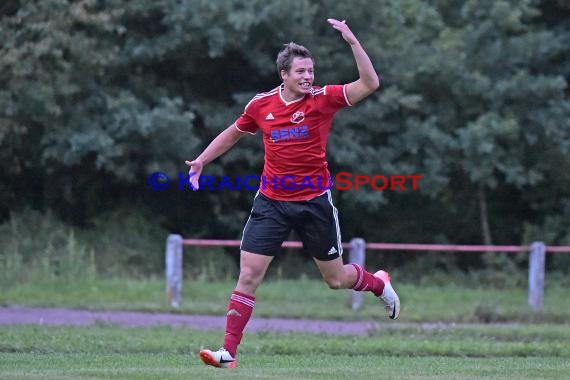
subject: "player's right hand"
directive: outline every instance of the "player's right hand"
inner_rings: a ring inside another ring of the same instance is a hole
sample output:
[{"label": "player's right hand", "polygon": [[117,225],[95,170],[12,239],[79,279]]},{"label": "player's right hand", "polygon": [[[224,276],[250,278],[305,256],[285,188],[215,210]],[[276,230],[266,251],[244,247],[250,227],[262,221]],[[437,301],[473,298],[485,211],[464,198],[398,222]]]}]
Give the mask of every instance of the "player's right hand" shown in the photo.
[{"label": "player's right hand", "polygon": [[341,33],[344,40],[351,45],[356,44],[358,41],[353,33],[349,27],[346,23],[346,19],[341,21],[336,19],[330,18],[326,20],[333,28],[337,30]]},{"label": "player's right hand", "polygon": [[192,161],[185,161],[185,163],[189,168],[189,181],[193,190],[195,191],[199,189],[199,178],[203,169],[203,163],[199,160],[196,160]]}]

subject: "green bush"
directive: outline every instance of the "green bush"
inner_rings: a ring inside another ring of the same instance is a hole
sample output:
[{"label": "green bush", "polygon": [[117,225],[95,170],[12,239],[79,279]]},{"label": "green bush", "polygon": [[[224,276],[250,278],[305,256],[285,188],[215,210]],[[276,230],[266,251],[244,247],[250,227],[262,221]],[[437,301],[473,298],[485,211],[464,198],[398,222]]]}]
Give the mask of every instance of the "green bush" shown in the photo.
[{"label": "green bush", "polygon": [[[153,216],[138,210],[124,207],[104,214],[90,222],[90,228],[83,229],[66,225],[49,212],[44,214],[29,210],[11,216],[8,222],[0,225],[0,284],[5,285],[37,279],[67,279],[126,276],[132,278],[164,277],[165,264],[165,244],[169,233]],[[458,259],[460,254],[436,252],[408,253],[370,251],[367,260],[366,267],[370,272],[384,267],[400,282],[419,285],[454,285],[476,288],[482,284],[501,289],[526,286],[528,271],[527,253],[515,254],[490,253],[478,258],[479,265],[461,266]],[[206,281],[227,280],[236,281],[239,271],[239,248],[197,247],[185,247],[183,260],[186,278]],[[272,263],[267,274],[266,279],[296,279],[300,278],[321,279],[320,274],[312,259],[297,249],[289,249],[281,252]],[[547,279],[566,282],[570,254],[552,254],[547,256]],[[349,253],[347,249],[343,258],[348,261]]]},{"label": "green bush", "polygon": [[164,260],[166,239],[169,232],[162,228],[153,216],[137,210],[124,207],[105,214],[92,221],[93,227],[85,230],[81,234],[84,241],[95,251],[95,260],[101,274],[106,275],[116,275],[145,276],[162,275],[165,267]]},{"label": "green bush", "polygon": [[56,220],[51,214],[41,215],[40,213],[28,210],[18,215],[13,215],[8,223],[0,226],[0,246],[5,247],[0,257],[0,284],[7,287],[15,283],[31,281],[47,281],[57,278],[65,281],[82,280],[93,280],[96,276],[96,269],[93,250],[77,239],[75,231]]},{"label": "green bush", "polygon": [[33,279],[41,279],[60,278],[72,280],[78,278],[93,278],[97,275],[110,276],[128,275],[133,276],[143,276],[162,275],[164,268],[164,245],[168,233],[149,217],[142,214],[121,209],[103,216],[93,221],[93,228],[83,229],[67,226],[50,213],[42,214],[36,211],[28,210],[18,214],[11,215],[10,220],[0,226],[0,245],[2,249],[0,256],[1,283],[5,285],[15,282],[24,282]]}]

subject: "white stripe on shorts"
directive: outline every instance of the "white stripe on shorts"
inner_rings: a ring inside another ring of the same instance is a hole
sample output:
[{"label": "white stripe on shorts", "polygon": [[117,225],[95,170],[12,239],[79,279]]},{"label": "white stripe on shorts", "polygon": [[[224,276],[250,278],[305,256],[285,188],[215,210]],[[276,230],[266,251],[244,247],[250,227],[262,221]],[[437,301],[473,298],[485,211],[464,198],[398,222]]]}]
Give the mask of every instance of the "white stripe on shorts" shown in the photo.
[{"label": "white stripe on shorts", "polygon": [[331,205],[333,209],[333,217],[335,221],[337,240],[339,255],[342,256],[343,251],[342,244],[340,228],[338,218],[338,211],[336,207],[334,205],[332,201],[332,198],[330,189],[326,191],[328,200]]}]

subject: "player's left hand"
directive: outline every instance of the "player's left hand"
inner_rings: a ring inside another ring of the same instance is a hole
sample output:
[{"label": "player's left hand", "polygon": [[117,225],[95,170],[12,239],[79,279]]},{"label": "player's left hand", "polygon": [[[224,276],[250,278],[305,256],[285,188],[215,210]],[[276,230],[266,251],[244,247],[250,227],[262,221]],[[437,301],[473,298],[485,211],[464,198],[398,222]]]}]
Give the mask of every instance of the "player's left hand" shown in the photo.
[{"label": "player's left hand", "polygon": [[340,32],[341,32],[342,36],[346,42],[352,45],[358,42],[358,41],[353,33],[350,29],[345,20],[340,21],[335,19],[330,18],[326,20],[332,27]]}]

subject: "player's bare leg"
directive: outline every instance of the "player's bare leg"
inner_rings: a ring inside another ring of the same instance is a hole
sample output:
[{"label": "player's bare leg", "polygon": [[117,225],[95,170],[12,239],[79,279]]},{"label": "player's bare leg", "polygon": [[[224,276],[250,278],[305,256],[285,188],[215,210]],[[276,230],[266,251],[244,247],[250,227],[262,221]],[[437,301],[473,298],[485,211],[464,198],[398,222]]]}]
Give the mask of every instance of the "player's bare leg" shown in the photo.
[{"label": "player's bare leg", "polygon": [[257,288],[261,283],[272,260],[273,260],[273,256],[268,256],[245,251],[241,251],[240,256],[240,272],[236,290],[247,294],[254,295]]},{"label": "player's bare leg", "polygon": [[344,265],[341,257],[336,257],[338,258],[328,261],[323,261],[315,259],[314,260],[321,273],[324,280],[331,289],[346,289],[351,287],[357,280],[357,270],[351,265]]},{"label": "player's bare leg", "polygon": [[382,269],[373,275],[357,264],[343,264],[341,256],[335,259],[328,261],[323,261],[314,259],[325,281],[331,289],[353,289],[359,291],[371,291],[382,302],[389,317],[392,319],[398,318],[400,310],[400,302],[399,298],[391,285],[390,275]]}]

